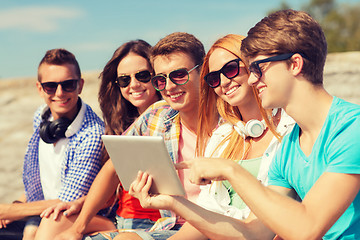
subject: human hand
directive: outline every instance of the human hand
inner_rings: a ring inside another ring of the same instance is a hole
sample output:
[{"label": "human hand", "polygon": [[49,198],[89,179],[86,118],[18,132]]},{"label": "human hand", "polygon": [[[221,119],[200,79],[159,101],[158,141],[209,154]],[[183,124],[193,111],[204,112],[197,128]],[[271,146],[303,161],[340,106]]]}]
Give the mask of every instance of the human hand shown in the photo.
[{"label": "human hand", "polygon": [[40,214],[40,217],[44,218],[49,218],[52,213],[53,220],[57,220],[61,211],[63,211],[63,215],[67,217],[76,214],[80,212],[83,205],[84,201],[78,199],[71,202],[61,202],[46,209]]},{"label": "human hand", "polygon": [[185,161],[175,164],[176,169],[190,169],[190,173],[189,178],[190,182],[200,185],[205,185],[211,183],[211,181],[220,181],[227,180],[227,175],[231,172],[230,170],[234,162],[230,160],[225,159],[213,158],[198,158],[192,161]]},{"label": "human hand", "polygon": [[171,196],[167,195],[158,194],[156,195],[150,195],[149,192],[152,182],[152,177],[146,173],[139,171],[136,180],[130,185],[129,192],[130,195],[138,199],[139,199],[140,203],[143,208],[162,209],[169,209],[171,204],[172,198]]},{"label": "human hand", "polygon": [[0,229],[8,227],[6,226],[12,222],[12,220],[0,219]]}]

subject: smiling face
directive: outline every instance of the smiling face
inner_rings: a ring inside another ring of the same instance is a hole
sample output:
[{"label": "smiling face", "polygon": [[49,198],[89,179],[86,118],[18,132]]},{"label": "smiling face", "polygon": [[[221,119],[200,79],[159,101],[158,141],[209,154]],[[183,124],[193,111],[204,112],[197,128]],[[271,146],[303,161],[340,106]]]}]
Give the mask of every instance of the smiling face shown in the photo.
[{"label": "smiling face", "polygon": [[123,97],[136,107],[137,107],[140,113],[147,109],[151,104],[158,100],[158,97],[155,90],[150,81],[146,83],[138,81],[135,77],[135,74],[141,71],[147,70],[151,72],[152,71],[147,60],[144,58],[134,53],[131,52],[121,60],[118,65],[117,70],[117,76],[126,75],[131,75],[131,80],[129,85],[125,87],[120,87],[120,90]]},{"label": "smiling face", "polygon": [[62,89],[61,85],[58,85],[55,94],[49,94],[44,91],[40,83],[51,82],[62,82],[66,80],[75,79],[79,79],[79,76],[76,73],[74,65],[69,64],[59,65],[52,65],[44,63],[45,64],[41,64],[38,70],[38,74],[40,82],[38,80],[36,83],[37,88],[40,95],[44,100],[49,107],[51,112],[54,119],[55,120],[61,117],[65,117],[70,119],[74,118],[77,112],[77,106],[78,96],[81,92],[83,87],[84,82],[83,78],[79,80],[77,88],[72,92],[67,92]]},{"label": "smiling face", "polygon": [[[172,82],[169,78],[166,79],[166,85],[165,89],[160,92],[164,100],[174,109],[180,111],[180,114],[195,114],[192,116],[197,116],[199,95],[200,75],[198,68],[189,73],[189,80],[186,84],[182,85],[177,85]],[[157,56],[154,60],[154,69],[156,74],[165,74],[168,78],[169,73],[178,69],[184,68],[189,71],[196,65],[189,55],[181,52],[176,52],[165,56],[161,55]]]},{"label": "smiling face", "polygon": [[[250,104],[253,104],[255,99],[252,88],[248,85],[247,81],[249,76],[245,68],[245,64],[240,61],[239,63],[240,69],[239,73],[235,78],[229,79],[222,74],[220,74],[221,81],[220,86],[214,88],[215,93],[225,101],[229,103],[230,105],[239,107],[240,108]],[[209,59],[209,72],[217,71],[221,69],[224,65],[230,61],[239,58],[227,50],[220,48],[216,48],[210,56]]]},{"label": "smiling face", "polygon": [[[258,64],[262,72],[262,77],[259,79],[254,76],[254,74],[250,74],[248,81],[249,84],[257,88],[259,92],[259,97],[262,102],[262,106],[267,109],[274,108],[285,108],[289,102],[291,96],[293,91],[293,81],[290,80],[293,78],[288,66],[285,61],[278,61],[274,62],[270,62]],[[260,55],[250,59],[249,60],[250,63],[270,57],[271,56]]]}]

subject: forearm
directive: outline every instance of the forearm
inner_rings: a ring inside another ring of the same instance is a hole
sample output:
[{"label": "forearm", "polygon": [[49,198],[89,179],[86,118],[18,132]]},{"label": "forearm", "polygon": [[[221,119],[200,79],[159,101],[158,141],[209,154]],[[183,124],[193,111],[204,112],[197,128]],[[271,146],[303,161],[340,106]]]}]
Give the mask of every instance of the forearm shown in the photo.
[{"label": "forearm", "polygon": [[75,231],[82,234],[85,231],[86,227],[90,221],[96,214],[99,210],[103,208],[104,205],[116,190],[119,183],[118,175],[117,176],[110,159],[108,160],[103,167],[95,179],[87,195],[82,209],[78,217],[72,227]]},{"label": "forearm", "polygon": [[355,197],[359,190],[360,177],[356,175],[353,176],[345,174],[335,173],[324,173],[315,183],[302,201],[298,202],[287,196],[291,190],[283,190],[287,188],[270,186],[271,188],[265,187],[255,178],[240,166],[236,165],[233,171],[228,172],[228,179],[236,191],[259,219],[266,225],[276,233],[285,239],[319,239],[325,234],[343,213]]},{"label": "forearm", "polygon": [[0,217],[1,219],[16,220],[21,219],[25,217],[37,215],[40,215],[41,212],[47,208],[61,201],[59,199],[55,199],[53,200],[47,200],[24,203],[2,204],[0,206]]},{"label": "forearm", "polygon": [[203,234],[209,238],[214,239],[272,239],[274,234],[268,229],[259,221],[255,219],[255,220],[248,222],[241,221],[230,217],[206,210],[201,207],[182,197],[177,197],[173,197],[172,209],[176,214],[182,217],[190,224],[198,230]]}]

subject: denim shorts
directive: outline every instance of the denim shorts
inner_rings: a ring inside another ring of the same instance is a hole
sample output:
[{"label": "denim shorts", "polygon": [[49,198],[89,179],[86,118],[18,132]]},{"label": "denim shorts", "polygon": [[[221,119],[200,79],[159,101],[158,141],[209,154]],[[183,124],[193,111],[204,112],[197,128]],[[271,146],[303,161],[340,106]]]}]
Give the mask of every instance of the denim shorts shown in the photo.
[{"label": "denim shorts", "polygon": [[116,216],[116,225],[117,229],[139,229],[148,230],[153,226],[155,222],[149,219],[136,219],[138,218],[131,219],[125,218],[118,216]]},{"label": "denim shorts", "polygon": [[[139,229],[140,231],[145,230],[143,231],[148,230],[152,227],[155,222],[150,220],[151,219],[127,219],[116,215],[116,224],[117,229]],[[112,239],[119,234],[117,231],[112,231],[110,232],[102,232],[95,235],[89,236],[84,237],[83,239],[88,240],[103,240]]]},{"label": "denim shorts", "polygon": [[182,225],[178,225],[177,223],[172,229],[168,230],[163,230],[148,232],[139,230],[134,232],[138,235],[144,240],[164,240],[169,238],[179,231]]}]

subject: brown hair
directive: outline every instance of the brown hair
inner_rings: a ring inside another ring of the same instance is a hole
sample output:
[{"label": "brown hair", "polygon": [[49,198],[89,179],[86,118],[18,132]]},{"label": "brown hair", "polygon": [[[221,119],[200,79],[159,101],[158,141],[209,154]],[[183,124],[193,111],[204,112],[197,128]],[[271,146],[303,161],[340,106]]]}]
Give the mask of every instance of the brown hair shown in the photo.
[{"label": "brown hair", "polygon": [[[232,106],[217,95],[213,89],[209,87],[205,81],[201,81],[200,94],[199,119],[197,133],[197,140],[196,153],[199,157],[204,155],[205,148],[214,128],[217,124],[219,115],[226,121],[235,125],[237,122],[242,120],[242,116],[239,110],[236,106]],[[240,49],[242,41],[245,37],[241,36],[241,35],[229,34],[217,40],[211,47],[204,59],[201,75],[202,80],[209,71],[209,58],[216,48],[221,48],[233,54],[242,60],[244,58]],[[246,154],[243,152],[244,146],[244,142],[241,137],[237,132],[233,131],[227,139],[223,143],[230,138],[229,144],[223,152],[222,157],[230,159],[238,158],[240,154]],[[267,115],[271,112],[266,110],[261,105],[256,88],[253,87],[253,92],[262,116],[269,128],[276,137],[281,138],[276,131],[271,119],[270,121]],[[249,73],[247,62],[244,61],[247,73]],[[250,145],[248,144],[248,150]]]},{"label": "brown hair", "polygon": [[[264,18],[248,31],[248,35],[242,45],[242,50],[246,56],[252,58],[258,55],[270,55],[288,53],[301,53],[305,56],[304,61],[304,65],[302,71],[303,76],[313,83],[315,85],[323,85],[323,70],[325,63],[327,52],[327,45],[325,37],[320,25],[308,14],[305,12],[288,9],[275,12]],[[288,60],[290,64],[292,60]]]},{"label": "brown hair", "polygon": [[[52,49],[47,51],[42,59],[39,64],[38,69],[42,64],[57,65],[61,65],[70,64],[74,66],[75,68],[75,72],[79,79],[80,77],[81,79],[81,73],[79,65],[74,55],[70,52],[65,49],[59,48],[57,49]],[[38,81],[40,81],[41,77],[38,72]]]},{"label": "brown hair", "polygon": [[158,56],[165,55],[165,56],[176,52],[182,52],[188,54],[193,60],[196,65],[202,65],[203,59],[205,55],[204,45],[194,36],[192,34],[181,32],[176,32],[171,34],[170,34],[163,38],[152,48],[151,55],[151,62],[153,63],[154,59]]},{"label": "brown hair", "polygon": [[[115,82],[117,78],[117,69],[119,62],[127,56],[131,52],[136,54],[146,59],[151,67],[149,56],[151,47],[146,41],[140,40],[135,40],[125,43],[116,49],[111,59],[107,63],[100,75],[101,81],[98,96],[101,111],[102,111],[105,124],[105,134],[112,135],[121,135],[135,120],[139,115],[138,109],[123,97],[118,85]],[[103,161],[107,160],[108,156],[107,152],[104,151]],[[157,94],[160,100],[160,93],[157,92]],[[151,72],[153,72],[151,68]]]}]

